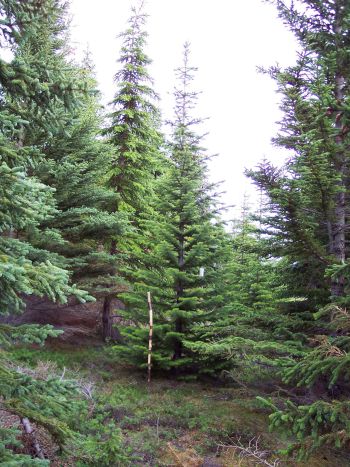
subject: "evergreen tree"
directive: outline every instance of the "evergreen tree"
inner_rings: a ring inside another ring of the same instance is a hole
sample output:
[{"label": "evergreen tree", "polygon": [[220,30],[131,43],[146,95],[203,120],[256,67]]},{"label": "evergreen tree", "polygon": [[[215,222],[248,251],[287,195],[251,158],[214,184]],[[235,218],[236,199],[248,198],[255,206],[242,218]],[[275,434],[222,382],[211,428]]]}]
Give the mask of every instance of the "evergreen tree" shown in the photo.
[{"label": "evergreen tree", "polygon": [[[64,270],[56,256],[50,255],[48,251],[37,248],[25,241],[25,231],[38,225],[55,211],[52,191],[31,174],[32,167],[41,156],[36,146],[24,142],[25,134],[29,134],[31,129],[31,121],[19,111],[25,106],[33,110],[33,115],[40,112],[50,115],[53,102],[60,97],[60,90],[55,88],[56,83],[44,80],[35,70],[26,63],[19,51],[24,43],[40,32],[41,23],[45,23],[45,17],[55,11],[50,1],[39,6],[37,2],[28,2],[24,4],[16,2],[1,2],[3,21],[1,29],[3,46],[11,46],[15,54],[12,62],[0,61],[1,69],[0,79],[1,89],[0,114],[1,136],[1,203],[0,212],[1,290],[0,295],[1,313],[17,312],[23,304],[19,294],[28,294],[47,295],[53,300],[58,299],[64,301],[67,294],[75,293],[83,297],[81,292],[69,286],[69,274]],[[19,102],[26,104],[18,106]]]},{"label": "evergreen tree", "polygon": [[117,195],[112,189],[107,187],[107,174],[111,167],[112,153],[110,146],[99,137],[103,121],[98,101],[99,94],[95,90],[96,84],[89,59],[87,56],[83,68],[75,70],[85,92],[79,96],[79,106],[71,111],[65,113],[64,123],[43,149],[45,157],[36,168],[36,174],[47,185],[54,188],[57,211],[52,218],[41,224],[40,230],[30,232],[31,243],[43,247],[64,257],[64,264],[72,275],[72,279],[96,298],[104,297],[106,293],[114,294],[120,289],[120,281],[114,276],[115,260],[109,253],[103,250],[103,246],[110,238],[124,233],[126,222],[125,216],[119,212],[114,212],[114,207],[117,201]]},{"label": "evergreen tree", "polygon": [[96,297],[103,297],[107,293],[114,293],[118,288],[113,274],[114,262],[108,253],[103,252],[102,244],[113,235],[119,235],[124,227],[122,215],[113,212],[116,201],[116,194],[106,186],[106,175],[111,165],[111,152],[107,145],[98,137],[103,122],[91,63],[87,56],[83,67],[76,66],[71,61],[69,53],[65,5],[60,5],[41,25],[37,34],[20,43],[14,53],[41,79],[46,80],[48,70],[52,81],[61,92],[47,110],[43,102],[36,107],[21,99],[11,101],[22,117],[30,122],[30,131],[22,129],[21,136],[21,145],[36,147],[38,157],[30,170],[47,186],[54,188],[56,211],[37,225],[28,227],[24,234],[32,246],[45,250],[60,263],[61,267],[68,269],[73,281],[78,283]]},{"label": "evergreen tree", "polygon": [[[293,276],[292,286],[297,288],[308,299],[300,309],[292,303],[300,318],[305,319],[305,329],[309,339],[302,358],[292,359],[282,368],[281,377],[286,384],[293,384],[311,392],[312,400],[299,406],[289,400],[283,410],[268,402],[274,412],[271,416],[272,427],[292,432],[297,435],[298,441],[290,450],[297,450],[301,459],[324,443],[339,447],[349,441],[349,420],[347,403],[335,398],[348,395],[348,315],[339,305],[347,305],[349,284],[347,239],[348,231],[347,201],[349,197],[349,48],[350,4],[344,0],[301,0],[288,5],[279,0],[275,0],[279,15],[298,39],[301,49],[296,65],[283,70],[275,66],[268,71],[276,81],[283,98],[282,103],[283,116],[280,133],[275,140],[276,145],[289,149],[290,156],[284,168],[278,169],[267,163],[262,164],[258,170],[250,173],[255,182],[268,195],[270,216],[266,220],[266,226],[277,247],[275,251],[281,256],[289,271],[282,279],[286,282]],[[304,313],[305,309],[314,312],[314,324],[310,324],[310,313]]]},{"label": "evergreen tree", "polygon": [[[290,150],[290,157],[284,168],[280,170],[264,162],[258,171],[249,173],[255,181],[269,196],[271,216],[267,221],[283,256],[289,255],[291,262],[297,262],[300,269],[304,268],[312,281],[307,285],[315,291],[328,287],[332,296],[341,300],[346,291],[346,261],[347,257],[346,242],[346,213],[348,158],[348,112],[347,108],[348,88],[348,35],[349,8],[346,1],[326,1],[321,3],[314,1],[299,1],[289,8],[281,0],[276,2],[281,17],[299,40],[302,50],[295,66],[283,70],[275,66],[268,71],[277,82],[279,91],[283,97],[281,109],[284,113],[280,134],[274,139],[275,144]],[[328,299],[323,292],[323,304]],[[330,280],[325,281],[324,272]]]},{"label": "evergreen tree", "polygon": [[[161,160],[159,153],[161,138],[158,130],[159,124],[159,113],[154,103],[158,97],[152,87],[152,80],[148,72],[148,66],[151,62],[144,50],[146,43],[147,34],[144,29],[146,18],[141,5],[140,9],[133,8],[128,29],[120,35],[123,41],[119,61],[121,68],[114,77],[118,89],[112,103],[113,111],[110,115],[110,125],[105,131],[113,148],[111,167],[108,173],[107,185],[115,191],[117,198],[114,208],[114,212],[125,212],[132,226],[136,226],[138,216],[147,209],[148,201],[152,187],[152,183],[160,168]],[[104,339],[112,338],[111,304],[116,292],[110,291],[105,297],[104,301],[102,322]],[[116,264],[124,248],[115,235],[112,235],[106,244],[110,255],[116,256]],[[120,268],[117,263],[113,272],[116,276]]]},{"label": "evergreen tree", "polygon": [[[35,229],[55,213],[53,190],[39,181],[32,171],[42,158],[42,154],[30,137],[34,132],[48,135],[49,129],[56,129],[56,117],[53,113],[57,100],[61,100],[68,93],[67,88],[61,88],[61,82],[52,77],[52,62],[45,63],[45,75],[27,59],[28,44],[41,36],[47,25],[48,18],[58,20],[61,12],[60,5],[52,1],[32,1],[23,2],[0,1],[1,24],[0,29],[1,47],[11,47],[13,58],[9,61],[0,58],[0,189],[1,196],[0,219],[0,315],[18,312],[23,306],[23,294],[45,295],[54,301],[66,302],[68,295],[75,294],[83,301],[88,298],[87,294],[69,284],[69,274],[62,266],[60,258],[39,247],[35,246],[28,241],[28,231]],[[0,394],[3,408],[21,417],[26,417],[47,428],[61,446],[70,434],[63,412],[69,413],[75,393],[70,384],[57,379],[43,382],[32,378],[14,369],[4,355],[3,348],[15,341],[35,343],[41,343],[49,336],[55,336],[59,333],[48,326],[39,327],[29,325],[16,328],[1,324],[0,331],[0,371],[1,375]],[[47,461],[33,460],[26,456],[13,454],[11,446],[19,446],[16,431],[3,427],[0,431],[0,462],[4,465],[47,465]]]},{"label": "evergreen tree", "polygon": [[222,363],[221,368],[226,370],[224,374],[240,384],[260,385],[264,382],[270,384],[274,380],[279,380],[278,374],[281,364],[292,357],[303,355],[303,344],[306,338],[300,331],[304,323],[286,312],[283,297],[286,287],[279,285],[280,261],[268,255],[265,238],[261,238],[245,201],[241,218],[235,221],[230,241],[230,253],[220,275],[220,279],[215,289],[216,297],[222,297],[216,320],[206,324],[205,328],[198,329],[198,340],[191,345],[191,349],[210,365],[221,359]]},{"label": "evergreen tree", "polygon": [[190,348],[191,341],[196,338],[194,328],[214,319],[217,300],[214,289],[215,283],[221,268],[226,246],[226,238],[218,214],[218,206],[213,193],[213,187],[207,180],[207,156],[200,144],[202,139],[194,130],[202,121],[192,116],[192,110],[195,105],[198,93],[191,90],[191,83],[195,69],[189,65],[189,47],[186,43],[184,51],[184,64],[175,71],[179,84],[175,91],[175,119],[172,124],[173,136],[170,144],[169,167],[165,174],[158,180],[152,214],[142,224],[142,240],[133,275],[133,291],[123,296],[128,306],[125,316],[135,324],[123,330],[129,344],[118,349],[120,357],[142,367],[146,362],[148,330],[146,326],[148,319],[145,297],[148,290],[152,292],[155,312],[154,321],[154,347],[153,357],[154,367],[158,369],[176,369],[196,371],[200,366]]}]

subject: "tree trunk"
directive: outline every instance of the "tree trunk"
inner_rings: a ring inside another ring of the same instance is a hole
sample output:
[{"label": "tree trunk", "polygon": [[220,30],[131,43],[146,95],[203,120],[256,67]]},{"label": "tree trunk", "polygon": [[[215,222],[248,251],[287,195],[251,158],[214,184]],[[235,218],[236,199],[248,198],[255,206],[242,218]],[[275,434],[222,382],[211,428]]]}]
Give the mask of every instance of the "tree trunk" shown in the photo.
[{"label": "tree trunk", "polygon": [[[183,233],[184,227],[181,223],[180,226],[179,246],[178,255],[178,267],[179,271],[182,271],[184,266],[184,235]],[[184,289],[183,284],[181,279],[177,279],[176,290],[176,298],[177,304],[179,304],[184,293]],[[174,345],[174,349],[173,360],[176,360],[182,357],[182,341],[175,341]],[[183,323],[181,318],[177,318],[175,322],[175,332],[179,333],[183,333]]]},{"label": "tree trunk", "polygon": [[[338,131],[335,141],[339,148],[335,158],[335,166],[338,172],[339,180],[337,185],[338,191],[335,196],[334,220],[332,228],[333,235],[332,244],[332,249],[331,253],[335,256],[337,263],[342,264],[346,260],[345,245],[346,215],[346,208],[345,181],[347,174],[347,169],[344,154],[344,150],[343,145],[345,136],[343,130],[342,111],[336,117],[335,125]],[[344,105],[344,91],[345,79],[342,72],[343,64],[338,60],[337,73],[335,79],[335,97],[338,105]],[[331,286],[331,293],[333,297],[339,297],[344,295],[345,278],[343,274],[332,279]],[[342,33],[342,14],[338,6],[335,23],[334,31],[337,37],[340,37]]]},{"label": "tree trunk", "polygon": [[[175,341],[174,345],[174,349],[173,360],[177,360],[181,358],[182,356],[182,342],[180,341]],[[177,333],[181,333],[183,332],[183,328],[182,321],[181,319],[177,319],[175,322],[175,330]]]},{"label": "tree trunk", "polygon": [[102,316],[102,334],[104,341],[108,341],[112,336],[112,326],[111,311],[111,307],[112,297],[107,296],[109,297],[105,297],[103,305]]},{"label": "tree trunk", "polygon": [[[102,311],[102,337],[105,342],[110,340],[121,341],[121,335],[119,331],[113,325],[113,319],[111,314],[112,310],[112,304],[113,296],[109,295],[104,298],[104,301]],[[110,252],[111,256],[116,254],[116,241],[112,240],[111,245]]]}]

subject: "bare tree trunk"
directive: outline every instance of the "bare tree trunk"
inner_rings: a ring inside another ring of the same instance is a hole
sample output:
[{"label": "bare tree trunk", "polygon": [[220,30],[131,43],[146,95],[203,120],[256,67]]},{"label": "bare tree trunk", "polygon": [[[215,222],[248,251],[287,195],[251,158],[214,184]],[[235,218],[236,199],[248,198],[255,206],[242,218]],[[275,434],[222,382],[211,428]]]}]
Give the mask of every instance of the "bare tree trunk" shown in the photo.
[{"label": "bare tree trunk", "polygon": [[[346,258],[345,247],[346,213],[346,208],[345,181],[347,174],[347,170],[344,153],[343,145],[345,136],[343,130],[342,111],[336,115],[335,125],[338,131],[335,141],[339,148],[335,158],[335,166],[338,173],[339,179],[337,186],[338,191],[335,196],[334,220],[332,228],[333,237],[332,242],[332,253],[339,264],[344,263]],[[338,61],[338,67],[335,79],[335,96],[338,105],[344,105],[344,91],[345,79],[342,72],[342,64]],[[332,279],[331,286],[331,293],[333,297],[338,297],[344,295],[345,278],[343,274]],[[342,33],[342,15],[339,5],[337,10],[334,31],[338,38]]]},{"label": "bare tree trunk", "polygon": [[108,341],[112,336],[112,326],[111,311],[111,307],[112,297],[108,296],[109,297],[105,297],[103,305],[102,314],[102,333],[104,341]]}]

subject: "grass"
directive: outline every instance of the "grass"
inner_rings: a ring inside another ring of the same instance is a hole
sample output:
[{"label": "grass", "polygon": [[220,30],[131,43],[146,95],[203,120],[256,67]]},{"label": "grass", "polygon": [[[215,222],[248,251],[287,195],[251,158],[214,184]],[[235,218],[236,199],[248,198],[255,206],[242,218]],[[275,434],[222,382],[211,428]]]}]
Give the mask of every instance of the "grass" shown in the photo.
[{"label": "grass", "polygon": [[[11,358],[24,365],[35,366],[39,363],[50,361],[60,369],[67,369],[74,374],[95,381],[97,403],[94,416],[103,424],[112,423],[121,428],[126,448],[134,460],[129,465],[138,466],[182,466],[186,467],[206,465],[231,467],[256,465],[251,458],[241,459],[236,449],[222,449],[219,445],[229,445],[234,441],[240,440],[241,445],[247,445],[251,439],[259,437],[260,450],[268,450],[270,460],[276,458],[278,449],[286,447],[286,441],[268,432],[268,415],[264,409],[260,408],[255,398],[240,388],[218,386],[207,384],[179,382],[163,378],[156,378],[148,386],[144,375],[135,372],[128,368],[118,366],[106,349],[102,347],[97,349],[91,348],[60,349],[48,348],[38,349],[16,348],[11,351]],[[334,457],[334,453],[323,452],[304,464],[284,461],[278,464],[291,466],[302,465],[314,467],[349,465],[348,460]]]}]

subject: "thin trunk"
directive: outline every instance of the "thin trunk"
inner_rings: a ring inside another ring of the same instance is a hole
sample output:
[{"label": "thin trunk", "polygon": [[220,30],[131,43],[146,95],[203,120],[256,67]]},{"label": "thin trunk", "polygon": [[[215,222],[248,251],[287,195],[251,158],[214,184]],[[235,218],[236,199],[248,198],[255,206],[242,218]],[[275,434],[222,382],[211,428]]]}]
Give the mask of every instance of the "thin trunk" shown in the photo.
[{"label": "thin trunk", "polygon": [[[183,234],[184,227],[181,223],[180,226],[179,246],[178,255],[178,267],[179,271],[182,271],[184,266],[184,232]],[[179,305],[184,293],[184,287],[181,279],[178,279],[176,286],[176,300]],[[174,345],[174,349],[173,360],[181,359],[182,355],[182,341],[177,340]],[[177,318],[175,322],[175,329],[176,333],[183,333],[183,322],[181,318]]]},{"label": "thin trunk", "polygon": [[[343,145],[344,141],[342,115],[338,114],[336,120],[335,125],[338,131],[335,142],[340,147],[335,158],[335,166],[339,177],[339,181],[337,185],[338,191],[335,196],[334,220],[332,228],[333,235],[332,244],[332,253],[339,264],[344,263],[346,258],[345,249],[346,210],[345,195],[346,161],[345,161]],[[342,64],[338,62],[338,68],[335,80],[335,96],[338,104],[342,105],[344,101],[344,91],[345,79],[342,73]],[[333,297],[344,296],[345,278],[343,274],[333,279],[331,283],[331,293]],[[341,14],[338,9],[334,33],[339,37],[342,33]]]},{"label": "thin trunk", "polygon": [[111,307],[112,297],[108,296],[104,299],[102,314],[102,332],[104,341],[108,341],[112,336],[112,328],[111,311]]},{"label": "thin trunk", "polygon": [[[111,315],[112,307],[112,302],[113,296],[107,295],[104,300],[102,312],[102,336],[104,341],[113,340],[116,336],[112,324],[113,324]],[[110,253],[111,255],[115,255],[116,251],[116,241],[112,240],[111,244]]]},{"label": "thin trunk", "polygon": [[152,365],[151,361],[152,355],[153,335],[153,312],[151,298],[151,294],[149,291],[147,294],[147,298],[149,313],[149,339],[148,360],[148,383],[152,382],[151,381],[151,371]]},{"label": "thin trunk", "polygon": [[[181,358],[182,356],[182,342],[177,340],[174,344],[174,349],[173,360],[177,360]],[[178,333],[182,333],[183,331],[183,327],[182,320],[178,318],[175,322],[175,331]]]}]

